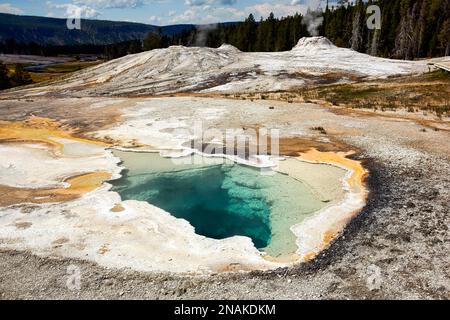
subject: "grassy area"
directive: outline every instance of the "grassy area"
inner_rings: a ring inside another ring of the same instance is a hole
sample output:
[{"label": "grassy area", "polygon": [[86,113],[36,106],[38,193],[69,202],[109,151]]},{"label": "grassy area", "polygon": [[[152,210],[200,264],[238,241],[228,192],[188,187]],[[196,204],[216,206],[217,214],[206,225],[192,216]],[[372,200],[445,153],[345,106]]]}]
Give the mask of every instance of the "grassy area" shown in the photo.
[{"label": "grassy area", "polygon": [[410,112],[429,111],[436,113],[438,115],[450,115],[450,74],[442,71],[439,71],[414,77],[407,77],[391,78],[383,81],[365,82],[352,84],[336,85],[300,90],[297,93],[307,100],[324,100],[336,105],[341,105],[353,108],[362,108],[378,110],[392,110],[404,108]]},{"label": "grassy area", "polygon": [[412,112],[426,111],[435,113],[439,116],[450,116],[450,73],[441,71],[438,71],[417,76],[412,76],[394,77],[383,80],[366,81],[359,79],[352,83],[342,84],[317,85],[286,92],[264,93],[265,94],[253,93],[227,94],[223,96],[248,100],[279,100],[286,101],[290,103],[297,102],[306,102],[325,101],[337,106],[342,106],[352,108],[362,108],[382,111],[402,109]]},{"label": "grassy area", "polygon": [[[91,61],[87,62],[75,61],[67,62],[64,63],[51,65],[42,70],[42,72],[29,72],[33,83],[37,83],[54,80],[62,76],[93,66],[98,65],[104,61]],[[10,76],[14,75],[14,64],[8,64],[7,67]]]},{"label": "grassy area", "polygon": [[45,69],[45,72],[50,73],[57,73],[61,74],[69,73],[81,70],[85,68],[93,66],[98,64],[102,62],[103,61],[87,62],[73,61],[75,62],[69,62],[61,64],[58,64],[50,66]]}]

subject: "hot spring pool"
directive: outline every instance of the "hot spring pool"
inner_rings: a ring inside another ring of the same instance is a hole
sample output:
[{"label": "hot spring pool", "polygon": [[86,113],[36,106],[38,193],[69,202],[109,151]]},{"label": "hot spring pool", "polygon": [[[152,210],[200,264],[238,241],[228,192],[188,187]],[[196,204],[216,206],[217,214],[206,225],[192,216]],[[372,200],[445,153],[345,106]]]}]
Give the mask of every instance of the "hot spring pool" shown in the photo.
[{"label": "hot spring pool", "polygon": [[[236,164],[219,158],[206,158],[197,155],[177,160],[164,158],[156,153],[141,153],[114,151],[115,155],[122,159],[125,169],[122,178],[111,182],[114,191],[118,192],[124,200],[134,200],[145,201],[166,211],[176,217],[187,220],[195,229],[197,234],[216,239],[222,239],[234,236],[245,236],[250,237],[256,247],[273,257],[291,256],[297,249],[295,235],[290,231],[290,227],[303,221],[304,219],[328,205],[316,192],[305,183],[286,174],[276,173],[269,175],[262,175],[259,169]],[[335,168],[336,180],[339,184],[338,175],[343,174],[342,170]],[[293,159],[289,161],[300,161]]]}]

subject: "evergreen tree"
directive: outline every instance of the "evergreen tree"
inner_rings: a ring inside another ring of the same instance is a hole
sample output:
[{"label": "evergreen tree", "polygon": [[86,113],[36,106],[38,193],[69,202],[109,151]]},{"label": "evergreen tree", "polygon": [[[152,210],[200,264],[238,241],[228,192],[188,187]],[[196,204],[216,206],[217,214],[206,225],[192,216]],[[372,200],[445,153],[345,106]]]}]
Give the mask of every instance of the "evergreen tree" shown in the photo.
[{"label": "evergreen tree", "polygon": [[443,54],[446,56],[450,56],[450,19],[447,19],[442,25],[441,30],[439,34],[439,38],[440,44],[443,49]]},{"label": "evergreen tree", "polygon": [[11,86],[10,80],[8,76],[8,71],[5,65],[0,61],[0,90],[6,89],[11,87]]},{"label": "evergreen tree", "polygon": [[129,54],[133,54],[137,53],[142,52],[143,47],[142,44],[140,40],[132,40],[129,45],[128,52]]},{"label": "evergreen tree", "polygon": [[351,45],[352,50],[361,51],[363,50],[363,39],[365,26],[364,23],[365,14],[364,13],[364,8],[362,0],[358,0],[354,9],[355,13],[354,14],[352,30]]},{"label": "evergreen tree", "polygon": [[417,35],[417,39],[415,49],[415,55],[417,56],[421,56],[424,52],[424,44],[427,31],[427,17],[429,5],[429,1],[427,0],[423,0],[421,3],[420,13],[419,16],[415,30],[415,34]]},{"label": "evergreen tree", "polygon": [[162,41],[161,37],[159,33],[151,32],[150,32],[144,40],[144,44],[143,46],[145,51],[162,48]]},{"label": "evergreen tree", "polygon": [[28,84],[32,83],[32,80],[29,73],[25,70],[22,64],[15,64],[14,73],[11,79],[13,86],[19,86]]}]

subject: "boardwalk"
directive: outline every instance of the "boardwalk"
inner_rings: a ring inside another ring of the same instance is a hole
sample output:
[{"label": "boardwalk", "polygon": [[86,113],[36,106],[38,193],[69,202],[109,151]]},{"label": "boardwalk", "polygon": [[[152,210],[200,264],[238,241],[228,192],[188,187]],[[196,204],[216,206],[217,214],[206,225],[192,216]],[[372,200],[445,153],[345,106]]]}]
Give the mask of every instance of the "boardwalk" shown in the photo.
[{"label": "boardwalk", "polygon": [[434,66],[440,69],[444,70],[448,72],[450,72],[450,62],[444,62],[440,63],[434,63]]}]

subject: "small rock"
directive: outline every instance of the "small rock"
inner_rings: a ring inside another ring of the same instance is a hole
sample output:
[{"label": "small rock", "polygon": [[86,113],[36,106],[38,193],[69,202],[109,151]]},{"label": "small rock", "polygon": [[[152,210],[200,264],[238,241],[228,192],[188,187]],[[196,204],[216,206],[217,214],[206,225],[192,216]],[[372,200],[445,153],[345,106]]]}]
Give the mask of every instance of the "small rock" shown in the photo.
[{"label": "small rock", "polygon": [[104,285],[108,286],[112,286],[113,285],[113,281],[110,279],[105,279],[104,281]]},{"label": "small rock", "polygon": [[415,208],[416,207],[414,203],[410,201],[406,204],[407,209],[408,208]]},{"label": "small rock", "polygon": [[186,289],[182,288],[177,288],[175,292],[175,294],[178,298],[179,297],[185,294],[186,293]]}]

